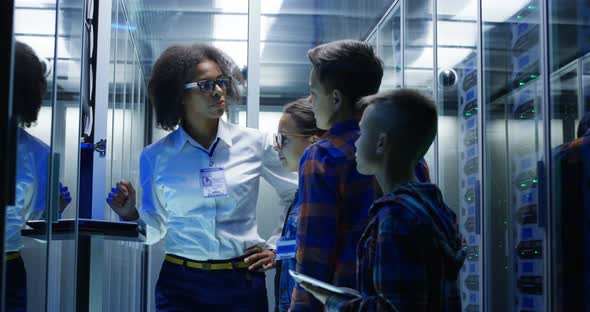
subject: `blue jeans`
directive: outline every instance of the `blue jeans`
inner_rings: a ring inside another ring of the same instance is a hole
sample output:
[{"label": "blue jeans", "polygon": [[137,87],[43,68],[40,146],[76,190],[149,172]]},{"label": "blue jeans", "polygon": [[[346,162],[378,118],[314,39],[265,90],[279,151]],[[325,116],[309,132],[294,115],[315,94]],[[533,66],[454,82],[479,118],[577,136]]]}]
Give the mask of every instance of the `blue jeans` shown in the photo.
[{"label": "blue jeans", "polygon": [[296,285],[295,281],[288,272],[290,270],[296,270],[296,259],[284,259],[277,262],[275,280],[275,301],[276,307],[275,311],[285,312],[289,309],[291,301],[292,292]]},{"label": "blue jeans", "polygon": [[251,272],[246,269],[222,270],[203,270],[179,265],[164,261],[156,287],[156,295],[155,302],[157,311],[212,311],[217,312],[232,311],[260,311],[264,312],[268,311],[268,304],[264,273]]},{"label": "blue jeans", "polygon": [[6,294],[5,298],[6,302],[6,312],[27,312],[27,294],[26,273],[24,264],[22,258],[17,258],[6,262]]}]

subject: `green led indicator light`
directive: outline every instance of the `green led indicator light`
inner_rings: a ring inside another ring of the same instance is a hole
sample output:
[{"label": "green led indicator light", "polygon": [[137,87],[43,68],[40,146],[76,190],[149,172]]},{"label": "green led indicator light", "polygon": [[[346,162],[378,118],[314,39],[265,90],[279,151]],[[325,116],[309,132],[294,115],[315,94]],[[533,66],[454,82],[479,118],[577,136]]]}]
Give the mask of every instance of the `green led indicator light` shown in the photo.
[{"label": "green led indicator light", "polygon": [[535,254],[539,254],[539,251],[534,251]]},{"label": "green led indicator light", "polygon": [[529,76],[534,79],[535,78],[537,78],[537,75],[532,74],[532,75]]},{"label": "green led indicator light", "polygon": [[537,111],[534,109],[532,110],[530,111],[534,113]]},{"label": "green led indicator light", "polygon": [[517,18],[517,19],[521,19],[524,17],[522,15],[518,15]]},{"label": "green led indicator light", "polygon": [[527,184],[525,183],[521,183],[521,187],[523,187],[523,188],[527,186]]},{"label": "green led indicator light", "polygon": [[466,116],[471,116],[471,114],[472,113],[468,112],[467,111]]},{"label": "green led indicator light", "polygon": [[529,5],[528,8],[528,9],[533,10],[537,9],[537,7],[533,5]]},{"label": "green led indicator light", "polygon": [[537,179],[533,179],[533,183],[537,183],[539,181]]},{"label": "green led indicator light", "polygon": [[526,84],[524,82],[520,82],[519,85],[519,86],[523,86]]}]

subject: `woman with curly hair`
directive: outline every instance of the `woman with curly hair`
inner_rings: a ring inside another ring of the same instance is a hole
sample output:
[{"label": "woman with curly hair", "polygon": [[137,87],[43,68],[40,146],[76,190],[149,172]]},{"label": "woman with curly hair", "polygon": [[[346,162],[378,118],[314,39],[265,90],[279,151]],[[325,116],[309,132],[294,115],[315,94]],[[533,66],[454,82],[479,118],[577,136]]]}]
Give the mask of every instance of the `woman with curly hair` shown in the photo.
[{"label": "woman with curly hair", "polygon": [[[38,57],[32,48],[24,43],[15,40],[14,47],[13,105],[13,113],[18,124],[17,133],[17,152],[16,168],[15,205],[6,208],[5,236],[6,286],[6,311],[27,311],[27,282],[25,265],[20,252],[24,245],[21,235],[21,230],[29,219],[41,219],[46,207],[46,198],[48,178],[48,161],[51,149],[48,145],[29,133],[26,129],[34,125],[37,121],[47,87],[46,73],[47,67]],[[59,195],[59,213],[63,211],[71,201],[71,196],[67,188],[62,186]]]},{"label": "woman with curly hair", "polygon": [[127,181],[120,181],[107,200],[114,211],[125,220],[135,220],[145,227],[148,244],[164,238],[166,255],[156,287],[156,307],[158,311],[268,311],[264,272],[274,266],[276,235],[265,241],[257,234],[256,209],[260,178],[267,180],[277,191],[281,199],[282,212],[286,210],[296,189],[297,177],[283,169],[273,145],[272,138],[256,130],[243,128],[226,122],[221,119],[230,102],[239,100],[237,84],[241,79],[240,72],[229,57],[217,48],[202,43],[189,46],[173,46],[164,51],[154,66],[148,89],[151,102],[154,106],[158,125],[172,132],[159,141],[145,148],[140,156],[140,182],[143,191],[140,208],[136,209],[134,187]]}]

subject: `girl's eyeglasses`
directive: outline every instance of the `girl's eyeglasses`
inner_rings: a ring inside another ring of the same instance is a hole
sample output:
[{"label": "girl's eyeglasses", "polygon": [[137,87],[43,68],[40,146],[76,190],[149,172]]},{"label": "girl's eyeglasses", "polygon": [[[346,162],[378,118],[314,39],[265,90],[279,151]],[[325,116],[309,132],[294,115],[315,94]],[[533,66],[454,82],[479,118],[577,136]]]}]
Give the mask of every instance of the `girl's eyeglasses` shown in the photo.
[{"label": "girl's eyeglasses", "polygon": [[274,144],[278,149],[282,149],[282,148],[284,145],[284,140],[285,138],[290,136],[293,137],[308,137],[312,135],[306,134],[295,134],[283,133],[279,132],[279,133],[274,134]]}]

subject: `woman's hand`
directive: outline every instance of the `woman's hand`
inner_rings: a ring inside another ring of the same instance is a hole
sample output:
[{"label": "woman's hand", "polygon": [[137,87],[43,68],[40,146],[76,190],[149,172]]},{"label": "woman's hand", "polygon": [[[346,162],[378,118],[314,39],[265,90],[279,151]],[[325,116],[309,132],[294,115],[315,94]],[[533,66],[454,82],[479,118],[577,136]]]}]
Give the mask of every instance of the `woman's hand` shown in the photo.
[{"label": "woman's hand", "polygon": [[125,180],[121,180],[111,191],[106,201],[113,211],[114,211],[122,218],[128,221],[138,220],[139,216],[136,207],[136,192],[131,183]]},{"label": "woman's hand", "polygon": [[276,264],[275,257],[276,255],[274,251],[270,250],[265,250],[257,246],[255,246],[247,249],[245,253],[248,257],[244,259],[244,262],[248,264],[252,264],[248,269],[251,271],[265,272],[269,270],[274,268]]},{"label": "woman's hand", "polygon": [[60,193],[59,208],[59,212],[62,213],[71,202],[72,200],[71,195],[69,191],[67,186],[63,186],[61,182],[60,183]]}]

